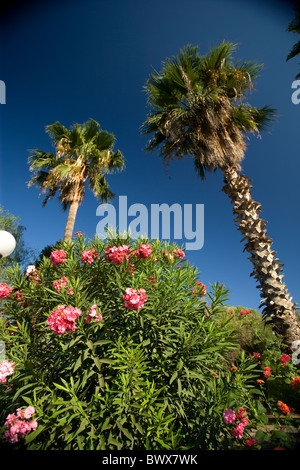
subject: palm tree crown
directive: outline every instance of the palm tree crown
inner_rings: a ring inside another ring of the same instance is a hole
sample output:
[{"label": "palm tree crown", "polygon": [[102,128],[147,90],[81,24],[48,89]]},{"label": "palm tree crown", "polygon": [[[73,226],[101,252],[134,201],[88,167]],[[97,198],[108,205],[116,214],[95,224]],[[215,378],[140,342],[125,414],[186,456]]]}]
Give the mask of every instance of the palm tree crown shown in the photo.
[{"label": "palm tree crown", "polygon": [[[46,131],[49,135],[55,148],[55,153],[51,153],[38,149],[33,150],[29,158],[30,170],[35,173],[28,186],[37,185],[45,195],[44,204],[58,193],[64,210],[70,209],[76,206],[75,214],[84,197],[87,179],[89,188],[93,191],[95,197],[100,198],[102,202],[106,202],[114,195],[109,189],[105,174],[122,169],[124,165],[123,156],[119,150],[113,151],[115,140],[114,135],[101,129],[99,123],[91,119],[83,124],[74,124],[69,130],[59,122],[46,126]],[[71,238],[69,233],[67,238]]]},{"label": "palm tree crown", "polygon": [[[293,19],[290,23],[287,29],[287,31],[295,33],[299,35],[300,33],[300,7],[299,7],[294,10],[295,14],[295,15]],[[287,61],[299,55],[300,55],[300,40],[296,43],[295,43],[288,55],[286,59]],[[300,78],[300,74],[299,72],[296,76],[297,79]]]},{"label": "palm tree crown", "polygon": [[161,73],[154,71],[148,80],[145,87],[151,111],[142,127],[143,134],[152,134],[152,138],[145,149],[149,151],[159,147],[161,156],[166,160],[190,156],[194,157],[195,167],[203,179],[206,171],[210,171],[215,168],[239,167],[244,156],[245,146],[244,133],[249,132],[257,132],[267,126],[274,116],[274,110],[266,106],[260,109],[255,108],[244,102],[246,92],[252,88],[261,66],[251,62],[233,63],[232,54],[236,48],[235,44],[223,42],[220,46],[214,48],[205,56],[201,56],[198,51],[198,47],[186,46],[179,55],[163,63],[163,68]]}]

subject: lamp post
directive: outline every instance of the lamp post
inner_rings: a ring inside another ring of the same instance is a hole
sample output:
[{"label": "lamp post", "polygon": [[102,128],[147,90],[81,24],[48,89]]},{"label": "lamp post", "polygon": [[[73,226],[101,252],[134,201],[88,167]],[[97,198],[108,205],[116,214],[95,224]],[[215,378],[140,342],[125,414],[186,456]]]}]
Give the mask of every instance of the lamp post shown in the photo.
[{"label": "lamp post", "polygon": [[13,252],[16,246],[16,241],[13,235],[10,233],[6,231],[2,230],[0,230],[0,259],[8,256]]}]

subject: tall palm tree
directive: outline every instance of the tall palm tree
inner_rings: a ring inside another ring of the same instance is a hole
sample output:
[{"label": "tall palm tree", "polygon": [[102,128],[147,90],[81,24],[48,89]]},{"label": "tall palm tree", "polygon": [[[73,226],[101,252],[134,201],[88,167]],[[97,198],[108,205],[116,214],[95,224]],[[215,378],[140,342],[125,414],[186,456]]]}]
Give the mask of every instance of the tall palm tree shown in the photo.
[{"label": "tall palm tree", "polygon": [[[295,11],[295,15],[293,19],[290,23],[287,29],[287,31],[295,33],[299,35],[300,35],[300,7],[296,8],[295,7],[294,13]],[[286,59],[287,61],[295,57],[300,55],[300,40],[296,43],[295,43],[293,47],[289,53]],[[299,72],[296,76],[297,79],[300,78],[300,74]]]},{"label": "tall palm tree", "polygon": [[46,131],[49,135],[56,152],[51,153],[38,149],[33,150],[29,158],[30,170],[35,173],[28,186],[37,185],[45,195],[43,206],[58,193],[60,201],[64,210],[69,209],[64,235],[64,240],[71,240],[73,232],[77,211],[84,197],[87,179],[89,189],[91,189],[96,197],[106,202],[114,195],[109,189],[105,174],[116,170],[121,170],[124,165],[123,155],[119,150],[113,151],[115,139],[114,135],[101,129],[99,123],[92,119],[83,124],[74,124],[69,130],[59,122],[46,126]]},{"label": "tall palm tree", "polygon": [[197,47],[187,46],[177,56],[167,60],[163,63],[161,72],[153,71],[145,85],[150,111],[141,129],[144,134],[151,134],[151,138],[146,147],[147,152],[157,149],[165,162],[187,156],[193,158],[196,171],[203,180],[208,172],[218,169],[222,170],[225,185],[222,189],[229,197],[233,205],[233,212],[236,216],[235,221],[246,242],[245,247],[251,255],[250,259],[254,267],[253,273],[261,290],[264,317],[271,321],[276,332],[283,336],[284,344],[291,345],[293,341],[300,338],[300,331],[294,304],[282,280],[281,267],[271,247],[272,243],[266,232],[266,221],[259,218],[260,204],[252,200],[250,180],[241,173],[241,162],[244,157],[246,146],[245,140],[248,133],[257,133],[268,126],[275,117],[275,110],[267,106],[260,109],[251,106],[244,101],[247,91],[253,88],[253,83],[262,67],[252,62],[233,62],[232,57],[237,45],[223,42],[220,46],[214,48],[205,56],[200,55]]}]

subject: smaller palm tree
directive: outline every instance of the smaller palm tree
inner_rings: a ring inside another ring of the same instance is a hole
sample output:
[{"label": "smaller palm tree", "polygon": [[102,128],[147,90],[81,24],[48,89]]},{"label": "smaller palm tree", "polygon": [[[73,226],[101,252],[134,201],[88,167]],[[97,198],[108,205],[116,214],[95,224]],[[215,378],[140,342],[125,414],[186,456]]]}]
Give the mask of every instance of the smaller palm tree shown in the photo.
[{"label": "smaller palm tree", "polygon": [[30,170],[35,173],[28,186],[37,185],[45,195],[43,206],[58,193],[63,209],[69,211],[64,234],[64,240],[70,240],[72,237],[77,211],[84,198],[87,181],[96,198],[100,198],[102,202],[106,202],[114,196],[109,187],[104,174],[123,169],[124,165],[124,159],[120,150],[114,151],[115,135],[101,129],[99,123],[91,119],[83,124],[74,124],[69,130],[59,122],[46,126],[46,131],[49,135],[56,152],[51,153],[35,148],[29,158]]}]

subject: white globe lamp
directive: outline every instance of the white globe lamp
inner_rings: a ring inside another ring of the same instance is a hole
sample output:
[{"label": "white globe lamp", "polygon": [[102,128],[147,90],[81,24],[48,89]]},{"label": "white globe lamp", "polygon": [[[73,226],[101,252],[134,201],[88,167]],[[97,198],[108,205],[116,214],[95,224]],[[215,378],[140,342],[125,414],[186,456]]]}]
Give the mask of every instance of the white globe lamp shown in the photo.
[{"label": "white globe lamp", "polygon": [[8,256],[13,252],[16,246],[16,241],[13,235],[10,233],[4,230],[0,230],[0,259]]}]

